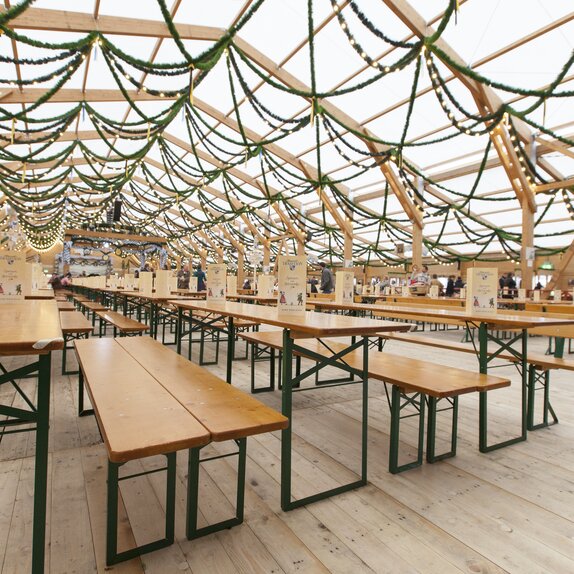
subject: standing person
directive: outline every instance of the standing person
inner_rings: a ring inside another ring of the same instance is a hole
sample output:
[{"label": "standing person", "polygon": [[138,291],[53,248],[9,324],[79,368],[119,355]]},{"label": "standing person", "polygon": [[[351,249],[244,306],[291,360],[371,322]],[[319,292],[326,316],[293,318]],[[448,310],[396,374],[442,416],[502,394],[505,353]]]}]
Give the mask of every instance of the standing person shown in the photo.
[{"label": "standing person", "polygon": [[196,270],[193,277],[197,277],[197,287],[198,291],[205,291],[206,289],[206,275],[202,268],[201,264],[198,264]]},{"label": "standing person", "polygon": [[317,284],[318,286],[318,281],[315,277],[311,277],[310,281],[309,279],[310,287],[310,292],[313,293],[318,293]]},{"label": "standing person", "polygon": [[334,287],[334,281],[332,273],[329,269],[324,262],[320,262],[319,264],[322,270],[321,273],[321,277],[320,288],[323,293],[329,294],[333,291]]},{"label": "standing person", "polygon": [[430,282],[430,286],[437,286],[438,288],[439,295],[442,295],[443,291],[443,286],[441,282],[438,278],[437,274],[433,274],[431,279]]},{"label": "standing person", "polygon": [[185,264],[183,268],[178,271],[177,276],[177,289],[189,289],[190,279],[191,273],[190,275],[189,265]]},{"label": "standing person", "polygon": [[454,294],[455,289],[455,285],[454,276],[450,275],[448,278],[445,294],[448,297],[452,297]]}]

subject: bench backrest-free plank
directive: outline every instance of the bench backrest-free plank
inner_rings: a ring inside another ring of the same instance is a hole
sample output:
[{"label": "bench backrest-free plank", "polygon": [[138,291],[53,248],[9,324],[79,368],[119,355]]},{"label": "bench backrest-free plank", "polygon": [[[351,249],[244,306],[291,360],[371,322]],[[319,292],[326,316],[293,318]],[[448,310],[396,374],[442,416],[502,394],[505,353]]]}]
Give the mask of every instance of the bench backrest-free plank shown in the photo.
[{"label": "bench backrest-free plank", "polygon": [[82,333],[89,333],[93,331],[93,327],[90,321],[86,319],[82,313],[78,311],[67,311],[63,312],[60,312],[60,323],[63,334]]},{"label": "bench backrest-free plank", "polygon": [[203,368],[187,360],[152,338],[117,338],[117,343],[124,349],[202,423],[210,432],[213,441],[222,441],[250,436],[261,433],[288,428],[288,419],[281,414],[240,390],[233,387]]},{"label": "bench backrest-free plank", "polygon": [[75,311],[76,308],[73,302],[63,301],[58,301],[57,303],[58,309],[60,312],[65,311]]},{"label": "bench backrest-free plank", "polygon": [[135,320],[125,316],[120,313],[108,310],[96,312],[97,316],[116,327],[123,332],[138,332],[148,330],[148,326]]},{"label": "bench backrest-free plank", "polygon": [[119,463],[139,458],[205,445],[210,442],[210,434],[199,421],[165,389],[132,357],[113,339],[90,339],[75,341],[78,359],[107,450],[110,461]]},{"label": "bench backrest-free plank", "polygon": [[96,302],[86,301],[81,302],[81,303],[84,308],[88,309],[93,312],[105,310],[109,309],[108,308],[100,303]]},{"label": "bench backrest-free plank", "polygon": [[[431,347],[476,354],[476,352],[472,346],[462,343],[447,341],[432,337],[397,333],[380,333],[379,336],[388,340],[393,340],[406,343],[418,344]],[[528,363],[544,369],[560,369],[574,371],[574,361],[562,358],[557,358],[551,355],[546,355],[539,353],[533,353],[529,352],[527,358]],[[517,358],[511,354],[505,352],[497,354],[497,358],[513,362],[517,362]]]},{"label": "bench backrest-free plank", "polygon": [[[479,391],[485,391],[510,386],[510,380],[503,378],[441,365],[385,352],[369,352],[368,372],[370,378],[381,380],[411,391],[420,392],[434,397],[441,398]],[[271,346],[278,349],[282,348],[282,334],[279,330],[256,333],[247,333],[240,336],[249,341]],[[320,355],[326,355],[330,352],[317,340],[298,341],[298,345]],[[362,353],[360,349],[345,355],[344,361],[350,366],[358,370],[362,369],[363,361]],[[346,345],[335,341],[329,341],[329,347],[336,352],[344,350]]]}]

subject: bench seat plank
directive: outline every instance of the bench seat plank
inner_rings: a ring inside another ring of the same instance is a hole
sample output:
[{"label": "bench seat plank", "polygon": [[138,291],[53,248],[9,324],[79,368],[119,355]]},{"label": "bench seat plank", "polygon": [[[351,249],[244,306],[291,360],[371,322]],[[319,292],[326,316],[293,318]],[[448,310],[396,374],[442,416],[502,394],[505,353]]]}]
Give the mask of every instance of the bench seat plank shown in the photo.
[{"label": "bench seat plank", "polygon": [[[398,386],[410,392],[420,392],[438,398],[450,397],[477,391],[485,391],[505,387],[511,384],[509,379],[474,372],[384,352],[370,352],[368,370],[370,378],[381,380]],[[256,333],[248,333],[240,335],[246,340],[280,349],[282,348],[282,331],[267,331]],[[326,355],[330,352],[317,340],[310,339],[296,342],[299,346],[321,355]],[[345,362],[350,366],[358,370],[362,369],[363,360],[362,351],[358,350],[345,355]],[[329,340],[328,345],[333,351],[338,352],[346,348],[344,344]]]},{"label": "bench seat plank", "polygon": [[[201,423],[168,392],[113,339],[90,339],[75,342],[78,358],[107,449],[110,461],[119,463],[140,458],[209,444],[210,434]],[[166,410],[171,414],[166,417]]]},{"label": "bench seat plank", "polygon": [[100,311],[95,314],[99,317],[114,326],[122,332],[137,332],[149,330],[148,326],[135,320],[125,316],[120,313],[113,311],[109,311]]},{"label": "bench seat plank", "polygon": [[213,441],[224,441],[287,428],[289,420],[281,414],[240,390],[233,387],[203,368],[187,360],[151,338],[123,339],[116,340],[123,348],[175,397],[192,412],[197,418],[210,432]]},{"label": "bench seat plank", "polygon": [[66,334],[90,333],[93,331],[93,327],[90,321],[86,319],[82,313],[78,311],[67,311],[63,312],[60,312],[60,325],[63,333]]},{"label": "bench seat plank", "polygon": [[[432,337],[397,333],[380,333],[376,336],[389,340],[393,340],[401,342],[410,343],[450,350],[476,354],[473,346],[462,343],[447,341]],[[544,369],[561,369],[574,371],[574,361],[543,354],[529,352],[527,358],[528,363]],[[497,358],[513,362],[517,362],[517,358],[513,355],[509,353],[498,353]]]}]

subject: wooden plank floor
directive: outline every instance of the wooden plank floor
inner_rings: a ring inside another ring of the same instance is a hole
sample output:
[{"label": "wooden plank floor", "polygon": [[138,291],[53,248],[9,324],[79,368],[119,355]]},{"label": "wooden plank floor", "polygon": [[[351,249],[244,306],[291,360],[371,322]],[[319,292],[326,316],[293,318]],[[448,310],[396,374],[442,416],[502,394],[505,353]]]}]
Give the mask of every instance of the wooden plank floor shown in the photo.
[{"label": "wooden plank floor", "polygon": [[[528,441],[485,455],[478,453],[478,396],[461,398],[458,457],[394,476],[387,473],[389,412],[382,384],[370,384],[369,486],[284,514],[279,505],[280,434],[269,434],[249,439],[245,524],[192,542],[184,536],[186,453],[178,453],[176,545],[114,567],[113,572],[159,574],[188,572],[197,574],[258,573],[500,573],[574,573],[574,389],[571,374],[552,372],[552,396],[561,424],[529,434]],[[105,572],[105,511],[106,455],[93,417],[77,418],[77,378],[60,376],[60,353],[54,354],[46,570],[52,574]],[[352,479],[359,466],[358,438],[361,403],[358,387],[345,386],[295,395],[293,490],[296,497]],[[30,569],[34,458],[34,438],[29,432],[2,437],[0,444],[0,573],[28,573]],[[161,533],[164,499],[163,472],[123,483],[120,546],[145,542]],[[208,463],[202,473],[200,505],[202,523],[219,520],[231,514],[235,485],[235,460],[225,459]],[[513,378],[513,387],[490,393],[491,438],[510,436],[518,429],[518,376],[511,366],[498,371]],[[474,370],[477,362],[472,356],[392,342],[389,351]],[[249,389],[249,362],[235,362],[234,385]],[[412,457],[415,434],[414,424],[404,424],[403,451]],[[7,385],[0,387],[1,401],[21,405],[23,400]],[[161,456],[128,465],[131,470],[154,468],[164,464]],[[279,409],[281,395],[277,392],[257,395],[261,400]],[[530,349],[545,350],[545,338],[531,338]],[[35,382],[26,380],[21,385],[34,396]],[[6,367],[18,365],[23,358],[3,359]],[[266,367],[258,362],[262,385],[266,384]],[[447,332],[439,336],[459,340],[461,332]],[[224,364],[209,368],[223,376]],[[448,421],[441,421],[438,431],[447,429]],[[216,450],[225,452],[229,445],[218,445]]]}]

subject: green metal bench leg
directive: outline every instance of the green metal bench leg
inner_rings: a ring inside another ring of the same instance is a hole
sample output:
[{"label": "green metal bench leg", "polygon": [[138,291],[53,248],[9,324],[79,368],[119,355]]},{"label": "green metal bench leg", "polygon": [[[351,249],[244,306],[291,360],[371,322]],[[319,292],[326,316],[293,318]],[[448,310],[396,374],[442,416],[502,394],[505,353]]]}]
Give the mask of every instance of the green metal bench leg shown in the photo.
[{"label": "green metal bench leg", "polygon": [[[421,466],[423,459],[424,431],[425,403],[425,397],[420,393],[414,393],[410,398],[397,386],[392,384],[391,415],[390,446],[389,453],[389,472],[396,474],[414,468]],[[403,418],[407,418],[417,416],[419,421],[417,459],[412,462],[399,465],[400,421]],[[401,410],[408,405],[414,406],[416,410],[415,414],[406,415],[401,417]],[[401,404],[403,397],[406,401]]]},{"label": "green metal bench leg", "polygon": [[[432,463],[456,456],[457,438],[458,402],[458,397],[449,398],[443,399],[449,402],[450,406],[442,409],[437,409],[440,399],[433,397],[428,397],[427,443],[426,459],[428,463]],[[436,424],[437,412],[447,411],[445,410],[452,410],[451,445],[450,451],[437,455],[435,454],[436,442]]]},{"label": "green metal bench leg", "polygon": [[[252,343],[251,360],[251,393],[253,394],[263,392],[275,391],[275,348],[260,348],[256,343]],[[270,363],[270,368],[269,385],[265,387],[256,387],[255,384],[255,362],[266,353],[269,353]]]},{"label": "green metal bench leg", "polygon": [[[139,473],[119,478],[119,468],[124,464],[108,461],[107,508],[107,532],[106,561],[107,567],[171,545],[174,541],[175,519],[176,464],[176,451],[165,455],[167,460],[167,466],[161,469]],[[119,481],[150,474],[161,470],[167,470],[166,493],[165,537],[122,552],[117,551],[118,501],[119,497]]]},{"label": "green metal bench leg", "polygon": [[200,350],[199,365],[203,366],[212,365],[216,365],[218,362],[219,355],[220,335],[219,331],[212,331],[212,333],[215,337],[215,341],[216,345],[215,350],[215,359],[210,361],[205,360],[204,356],[205,348],[205,329],[201,329],[200,342]]},{"label": "green metal bench leg", "polygon": [[[189,449],[188,478],[187,516],[186,523],[186,535],[189,540],[195,539],[211,533],[230,528],[243,523],[244,512],[245,474],[246,466],[246,437],[235,440],[239,450],[234,453],[200,459],[201,448]],[[199,472],[201,462],[238,455],[238,470],[236,500],[236,510],[235,517],[218,522],[201,528],[197,527],[198,504],[199,494]]]},{"label": "green metal bench leg", "polygon": [[84,376],[82,371],[80,369],[78,379],[78,417],[88,416],[94,414],[94,409],[86,409],[84,406]]},{"label": "green metal bench leg", "polygon": [[[546,370],[538,373],[535,365],[530,365],[529,370],[528,397],[528,419],[527,426],[528,430],[535,430],[555,424],[559,422],[555,412],[549,401],[550,383],[550,370]],[[534,424],[535,406],[535,394],[537,390],[536,383],[540,383],[543,390],[543,419],[541,423]],[[548,414],[552,417],[553,422],[549,423]]]}]

